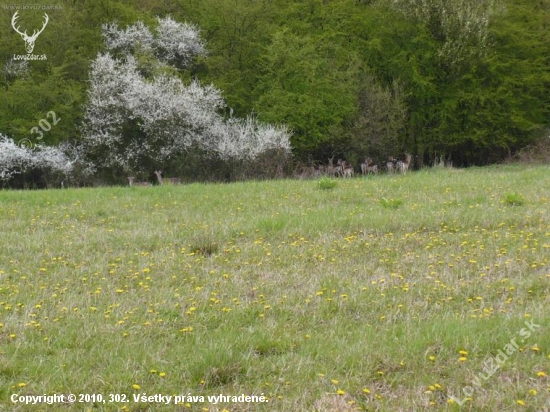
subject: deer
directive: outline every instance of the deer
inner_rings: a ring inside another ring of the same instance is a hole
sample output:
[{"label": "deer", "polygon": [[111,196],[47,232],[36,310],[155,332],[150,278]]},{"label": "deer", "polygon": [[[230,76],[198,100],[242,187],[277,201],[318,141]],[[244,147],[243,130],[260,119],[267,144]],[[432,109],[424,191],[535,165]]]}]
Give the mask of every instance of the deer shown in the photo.
[{"label": "deer", "polygon": [[393,173],[395,169],[396,158],[390,156],[386,164],[386,168],[388,172],[389,173]]},{"label": "deer", "polygon": [[378,175],[378,167],[375,163],[374,165],[372,158],[368,157],[367,157],[363,163],[361,163],[361,172],[363,175],[372,173],[376,175],[377,173]]},{"label": "deer", "polygon": [[[154,172],[156,176],[160,186],[164,184],[164,180],[162,177],[162,170],[159,170]],[[173,177],[168,179],[168,181],[173,185],[179,184],[181,183],[181,179],[176,177]]]},{"label": "deer", "polygon": [[341,165],[342,167],[342,175],[344,178],[349,177],[349,178],[353,177],[354,171],[352,166],[344,161],[343,160]]},{"label": "deer", "polygon": [[410,164],[412,160],[412,155],[408,153],[405,153],[405,161],[398,161],[396,164],[396,169],[402,173],[403,174],[404,174],[408,171]]},{"label": "deer", "polygon": [[367,174],[368,160],[370,158],[366,158],[365,161],[360,164],[361,174],[363,175]]},{"label": "deer", "polygon": [[45,12],[44,14],[45,20],[42,27],[39,31],[34,30],[32,36],[28,36],[26,30],[22,33],[19,29],[20,26],[16,27],[16,21],[18,17],[18,11],[16,11],[13,16],[11,21],[13,29],[21,36],[25,42],[25,45],[27,53],[30,54],[32,53],[34,48],[36,39],[42,32],[45,28],[49,21],[49,17]]},{"label": "deer", "polygon": [[339,175],[338,174],[338,172],[339,166],[334,166],[333,161],[333,157],[332,157],[328,159],[328,166],[326,167],[326,171],[328,175],[335,176]]},{"label": "deer", "polygon": [[342,177],[344,176],[345,161],[341,159],[338,159],[336,169],[336,175]]},{"label": "deer", "polygon": [[151,186],[151,183],[149,182],[145,182],[135,181],[135,176],[129,176],[127,177],[129,184],[130,187],[137,186]]}]

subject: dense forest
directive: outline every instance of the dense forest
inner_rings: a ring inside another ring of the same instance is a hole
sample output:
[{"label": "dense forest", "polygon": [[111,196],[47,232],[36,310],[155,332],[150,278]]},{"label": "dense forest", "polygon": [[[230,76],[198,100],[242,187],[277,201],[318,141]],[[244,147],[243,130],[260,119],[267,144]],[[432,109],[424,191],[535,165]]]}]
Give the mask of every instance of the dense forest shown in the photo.
[{"label": "dense forest", "polygon": [[[175,74],[187,85],[197,78],[204,85],[211,84],[223,93],[226,104],[219,114],[227,118],[252,116],[265,123],[286,125],[292,132],[291,142],[293,158],[304,163],[323,162],[335,155],[357,165],[367,155],[379,160],[409,151],[427,164],[442,155],[458,166],[479,165],[500,161],[548,134],[550,95],[550,0],[320,0],[59,0],[53,9],[49,1],[39,2],[45,9],[23,9],[14,4],[0,3],[0,133],[16,141],[38,137],[35,127],[53,110],[59,122],[43,133],[43,142],[48,145],[82,139],[82,127],[89,97],[91,62],[106,49],[101,26],[112,22],[123,28],[141,21],[151,29],[159,24],[159,16],[196,25],[207,50]],[[25,45],[12,23],[15,11],[19,10],[16,24],[30,33],[44,24],[44,13],[48,13],[49,23],[37,39],[33,53],[47,56],[47,60],[15,61],[14,55],[25,54]],[[142,68],[147,66],[146,56],[137,56]]]}]

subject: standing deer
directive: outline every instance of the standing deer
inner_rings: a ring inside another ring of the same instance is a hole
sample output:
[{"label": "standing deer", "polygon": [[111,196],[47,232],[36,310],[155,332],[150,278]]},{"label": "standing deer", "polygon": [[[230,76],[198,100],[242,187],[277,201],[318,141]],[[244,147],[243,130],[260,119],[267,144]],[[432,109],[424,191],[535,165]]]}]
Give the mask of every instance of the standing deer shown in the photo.
[{"label": "standing deer", "polygon": [[18,15],[18,11],[16,11],[13,16],[11,21],[13,29],[19,34],[20,34],[24,41],[25,41],[25,45],[27,53],[30,54],[32,53],[35,45],[35,42],[37,38],[45,28],[48,23],[49,19],[48,14],[44,13],[45,20],[42,27],[39,31],[34,30],[32,36],[28,36],[25,29],[25,32],[21,32],[18,27],[15,26]]},{"label": "standing deer", "polygon": [[334,166],[333,161],[334,156],[328,159],[328,165],[326,169],[328,175],[333,176],[337,176],[338,172],[338,166]]},{"label": "standing deer", "polygon": [[[164,180],[162,177],[162,170],[160,170],[154,172],[156,176],[160,186],[164,184]],[[172,177],[167,180],[173,185],[182,183],[181,182],[181,179],[176,177]]]},{"label": "standing deer", "polygon": [[393,173],[395,169],[395,164],[396,160],[395,158],[390,156],[386,164],[386,168],[388,172],[389,173]]},{"label": "standing deer", "polygon": [[363,175],[367,174],[368,161],[369,159],[368,157],[365,161],[360,164],[361,174]]},{"label": "standing deer", "polygon": [[405,153],[405,161],[398,161],[396,165],[397,170],[404,174],[408,171],[410,164],[412,160],[412,155],[408,153]]},{"label": "standing deer", "polygon": [[344,173],[345,161],[341,159],[338,159],[336,168],[336,172],[337,176],[343,177],[344,175]]},{"label": "standing deer", "polygon": [[368,157],[367,156],[364,163],[361,163],[361,172],[363,175],[372,173],[376,175],[378,172],[378,167],[375,163],[374,165],[372,158]]},{"label": "standing deer", "polygon": [[353,176],[354,172],[353,167],[349,164],[348,164],[344,161],[343,160],[341,165],[342,167],[342,176],[351,178]]}]

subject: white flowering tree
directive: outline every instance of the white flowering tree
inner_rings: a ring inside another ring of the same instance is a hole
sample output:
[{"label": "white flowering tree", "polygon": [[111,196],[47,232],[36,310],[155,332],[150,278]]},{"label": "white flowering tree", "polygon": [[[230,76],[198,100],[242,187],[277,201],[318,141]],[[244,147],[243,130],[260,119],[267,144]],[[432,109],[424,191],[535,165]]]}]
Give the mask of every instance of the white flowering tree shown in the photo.
[{"label": "white flowering tree", "polygon": [[0,133],[0,181],[4,184],[8,182],[15,177],[34,170],[37,170],[44,174],[58,174],[61,176],[66,176],[71,173],[76,159],[71,160],[61,148],[57,147],[38,145],[33,148],[18,145],[10,138]]},{"label": "white flowering tree", "polygon": [[[83,127],[83,141],[87,152],[100,167],[121,168],[126,171],[137,170],[152,163],[162,164],[171,159],[184,155],[191,148],[198,148],[226,160],[237,159],[252,159],[263,151],[275,148],[290,152],[290,132],[284,127],[259,123],[255,118],[225,120],[219,113],[226,106],[220,91],[211,85],[205,86],[195,79],[186,85],[178,76],[178,70],[188,66],[196,56],[205,54],[205,47],[195,26],[176,22],[168,17],[158,20],[158,27],[154,35],[141,21],[122,30],[114,24],[103,25],[103,34],[108,51],[98,55],[91,65],[89,97]],[[142,65],[143,60],[148,61],[148,68]]]}]

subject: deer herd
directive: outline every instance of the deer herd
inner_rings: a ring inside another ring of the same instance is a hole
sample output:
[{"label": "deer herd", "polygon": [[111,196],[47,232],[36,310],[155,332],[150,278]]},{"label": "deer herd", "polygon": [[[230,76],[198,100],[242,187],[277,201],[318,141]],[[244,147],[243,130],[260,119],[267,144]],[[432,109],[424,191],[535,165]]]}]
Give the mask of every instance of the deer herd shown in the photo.
[{"label": "deer herd", "polygon": [[[360,171],[362,175],[367,175],[372,174],[376,175],[382,170],[386,170],[388,174],[395,173],[405,174],[409,169],[413,158],[411,154],[406,153],[403,160],[399,160],[394,157],[389,157],[385,164],[376,164],[371,157],[367,157],[360,165]],[[334,166],[334,157],[328,159],[328,165],[323,165],[316,167],[311,167],[305,170],[300,176],[307,176],[326,175],[336,177],[345,177],[343,178],[353,177],[354,173],[354,169],[353,166],[344,160],[339,159]]]},{"label": "deer herd", "polygon": [[[362,175],[367,175],[372,174],[377,175],[381,170],[385,169],[389,174],[396,173],[406,174],[412,162],[412,154],[406,153],[403,160],[399,160],[394,157],[389,157],[387,161],[384,165],[374,163],[373,158],[367,157],[360,165],[360,170]],[[352,165],[344,160],[339,159],[335,166],[333,161],[334,157],[328,158],[328,165],[323,165],[316,167],[311,166],[298,175],[301,177],[311,177],[325,175],[336,177],[350,178],[354,176],[354,169]],[[181,179],[176,177],[166,178],[162,177],[162,170],[156,170],[155,174],[159,185],[163,185],[167,184],[176,185],[181,184]],[[149,181],[137,181],[135,176],[127,176],[129,186],[153,186]]]}]

